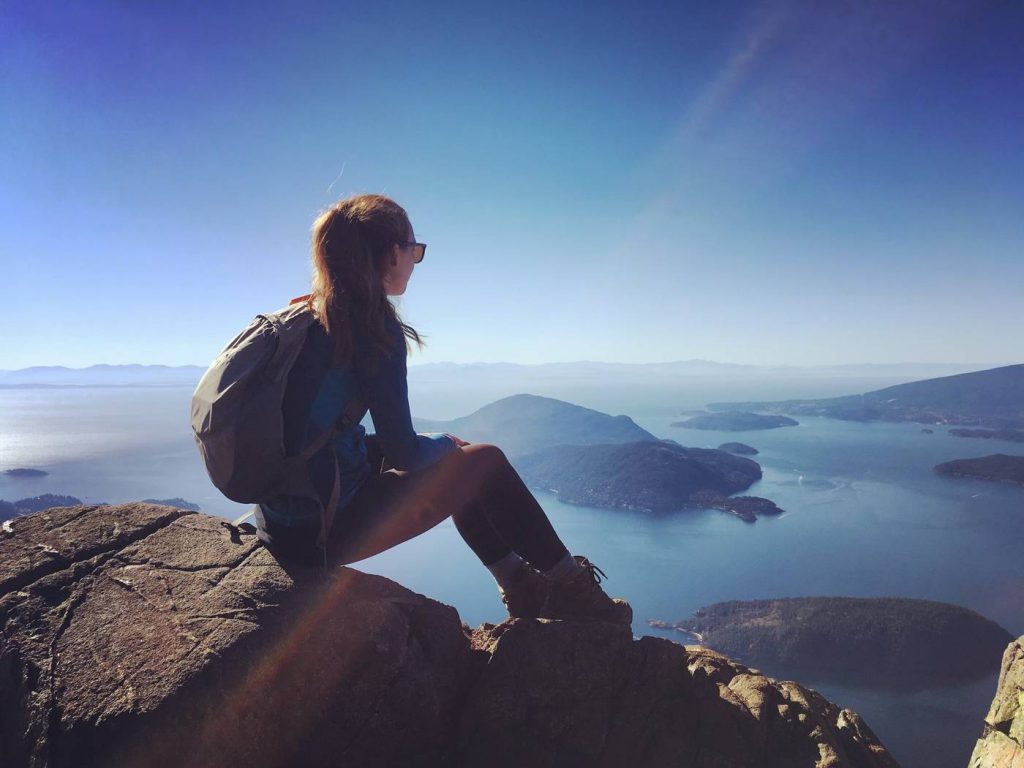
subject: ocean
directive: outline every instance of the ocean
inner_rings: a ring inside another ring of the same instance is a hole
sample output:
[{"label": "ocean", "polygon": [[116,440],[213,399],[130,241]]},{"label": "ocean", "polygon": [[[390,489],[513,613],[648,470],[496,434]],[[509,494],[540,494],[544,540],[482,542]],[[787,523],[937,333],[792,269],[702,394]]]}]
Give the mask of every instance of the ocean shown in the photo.
[{"label": "ocean", "polygon": [[[774,386],[771,392],[755,392],[751,385],[729,389],[716,383],[601,386],[590,382],[554,381],[525,389],[459,387],[451,382],[410,378],[410,394],[414,416],[443,419],[464,415],[497,398],[525,390],[616,414],[625,413],[653,434],[701,448],[739,439],[759,449],[764,478],[747,492],[774,500],[786,513],[749,524],[720,511],[695,511],[658,515],[570,506],[543,492],[535,493],[571,551],[589,556],[609,576],[603,585],[610,594],[628,599],[634,608],[634,631],[692,643],[692,638],[647,626],[647,618],[676,620],[711,602],[796,596],[914,597],[957,603],[996,621],[1015,636],[1024,635],[1024,488],[939,477],[931,469],[938,462],[999,452],[1024,455],[1024,444],[954,438],[938,425],[930,435],[917,424],[856,423],[801,417],[799,426],[759,432],[725,433],[686,430],[668,426],[685,411],[719,400],[839,395],[843,384]],[[0,497],[10,501],[43,493],[69,494],[88,502],[118,503],[146,498],[183,497],[211,513],[233,518],[248,508],[224,499],[207,479],[189,427],[190,387],[94,387],[49,389],[0,389],[0,468],[35,467],[50,473],[43,478],[0,477]],[[941,768],[966,765],[994,692],[1000,658],[992,658],[992,674],[966,684],[909,693],[854,688],[803,678],[795,679],[859,713],[904,767]],[[493,581],[465,545],[449,520],[422,536],[355,566],[396,580],[414,590],[453,605],[471,626],[505,617]],[[791,680],[786,669],[759,666],[767,675]]]}]

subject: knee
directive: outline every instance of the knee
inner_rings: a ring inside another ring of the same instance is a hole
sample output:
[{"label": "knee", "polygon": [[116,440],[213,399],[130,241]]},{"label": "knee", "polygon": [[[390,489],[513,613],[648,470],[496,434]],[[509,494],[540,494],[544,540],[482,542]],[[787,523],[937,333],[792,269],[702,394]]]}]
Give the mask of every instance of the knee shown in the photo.
[{"label": "knee", "polygon": [[497,445],[480,443],[462,447],[462,451],[469,456],[475,470],[487,474],[498,472],[509,466],[509,462],[503,451]]}]

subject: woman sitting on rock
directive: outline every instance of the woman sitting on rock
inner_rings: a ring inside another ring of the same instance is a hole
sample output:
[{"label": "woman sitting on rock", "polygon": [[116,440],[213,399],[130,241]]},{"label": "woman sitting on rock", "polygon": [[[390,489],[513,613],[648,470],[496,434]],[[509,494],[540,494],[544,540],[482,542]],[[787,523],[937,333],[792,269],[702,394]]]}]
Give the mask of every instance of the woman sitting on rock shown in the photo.
[{"label": "woman sitting on rock", "polygon": [[[415,265],[423,260],[426,244],[417,243],[405,210],[388,197],[367,194],[343,199],[317,218],[312,231],[313,293],[294,301],[305,301],[316,317],[287,382],[284,404],[286,454],[294,455],[337,420],[355,391],[371,414],[377,434],[368,436],[358,420],[310,458],[309,473],[325,506],[334,485],[336,454],[342,480],[342,496],[327,539],[327,562],[335,566],[362,560],[421,534],[451,516],[459,533],[495,578],[510,616],[601,620],[631,624],[632,611],[628,603],[608,597],[599,584],[599,569],[584,557],[570,555],[543,510],[497,445],[468,443],[449,434],[417,435],[412,428],[406,378],[407,336],[423,346],[417,331],[401,321],[388,297],[404,295]],[[314,563],[323,555],[315,547],[320,524],[320,507],[313,499],[279,495],[255,508],[259,535],[275,555],[284,560]]]}]

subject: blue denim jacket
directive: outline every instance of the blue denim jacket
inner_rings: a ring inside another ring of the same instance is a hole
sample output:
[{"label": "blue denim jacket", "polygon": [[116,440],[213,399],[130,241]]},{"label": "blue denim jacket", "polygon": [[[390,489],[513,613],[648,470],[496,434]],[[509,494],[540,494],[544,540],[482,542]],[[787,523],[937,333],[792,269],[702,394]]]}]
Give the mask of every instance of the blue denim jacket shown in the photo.
[{"label": "blue denim jacket", "polygon": [[[287,455],[294,455],[336,421],[353,393],[360,392],[372,419],[379,448],[391,466],[399,470],[417,470],[430,465],[458,446],[444,434],[424,435],[414,433],[408,400],[405,335],[394,321],[390,326],[394,344],[391,356],[382,358],[375,373],[331,365],[332,342],[320,323],[312,323],[305,343],[289,375],[283,404],[285,448]],[[334,453],[337,454],[341,476],[341,498],[336,520],[340,520],[356,492],[380,468],[369,465],[366,428],[359,422],[337,434],[333,446],[326,445],[311,458],[309,465],[311,477],[323,504],[328,503],[334,479]],[[278,496],[259,505],[268,525],[288,527],[315,527],[320,525],[320,509],[314,500],[290,496]],[[357,340],[357,359],[362,348]]]}]

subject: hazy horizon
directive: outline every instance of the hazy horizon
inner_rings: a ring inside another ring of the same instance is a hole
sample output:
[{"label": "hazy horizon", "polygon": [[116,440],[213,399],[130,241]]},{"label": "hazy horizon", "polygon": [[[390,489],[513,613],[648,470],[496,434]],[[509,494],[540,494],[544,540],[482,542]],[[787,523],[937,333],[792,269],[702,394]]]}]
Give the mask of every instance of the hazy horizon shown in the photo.
[{"label": "hazy horizon", "polygon": [[[980,370],[1023,364],[1019,361],[999,362],[920,361],[873,362],[867,361],[832,363],[787,364],[783,363],[746,363],[696,358],[660,361],[627,362],[623,361],[585,359],[520,363],[502,360],[486,361],[459,361],[442,360],[426,362],[417,362],[410,357],[407,368],[438,366],[506,366],[530,367],[579,365],[638,366],[703,365],[738,368],[814,370],[821,369],[854,368],[890,368],[933,367],[967,368],[976,367]],[[98,368],[168,368],[172,369],[189,368],[207,369],[208,364],[185,363],[174,365],[159,363],[94,363],[81,366],[71,366],[60,364],[37,364],[20,368],[0,368],[0,373],[14,373],[38,369],[59,369],[71,371],[83,371]]]},{"label": "hazy horizon", "polygon": [[1004,360],[1015,355],[1024,329],[1018,290],[1024,282],[1024,78],[1018,77],[1024,6],[954,0],[825,4],[794,0],[730,0],[720,3],[560,6],[538,3],[486,9],[463,2],[430,7],[401,0],[362,6],[321,2],[255,7],[238,3],[128,4],[102,0],[85,5],[5,4],[0,8],[0,94],[7,109],[0,127],[0,159],[11,181],[0,190],[0,251],[5,255],[0,304],[12,325],[0,361],[5,370],[51,363],[204,365],[254,317],[309,291],[308,229],[318,211],[341,197],[366,190],[387,193],[408,209],[418,238],[431,246],[397,306],[429,344],[411,363],[497,361],[528,365],[557,360],[733,360],[755,365],[836,365],[852,360]]}]

